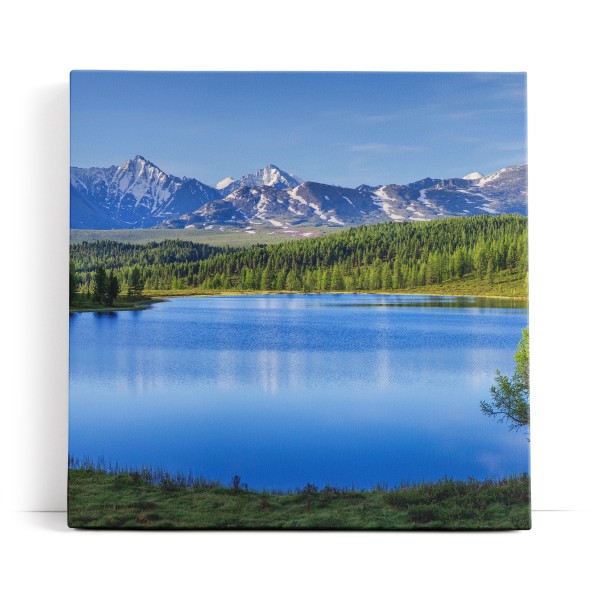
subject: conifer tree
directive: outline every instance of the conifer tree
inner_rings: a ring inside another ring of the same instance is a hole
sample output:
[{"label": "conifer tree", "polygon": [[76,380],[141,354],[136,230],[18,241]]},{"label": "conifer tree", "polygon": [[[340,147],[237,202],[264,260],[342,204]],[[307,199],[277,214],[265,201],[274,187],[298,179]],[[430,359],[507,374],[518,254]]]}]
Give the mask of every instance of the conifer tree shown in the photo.
[{"label": "conifer tree", "polygon": [[143,284],[141,272],[139,267],[135,266],[130,273],[130,277],[128,289],[128,295],[135,300],[141,296],[144,285]]},{"label": "conifer tree", "polygon": [[92,286],[92,297],[94,301],[99,304],[104,304],[108,286],[108,280],[106,272],[104,268],[101,266],[96,269],[93,277]]},{"label": "conifer tree", "polygon": [[112,272],[107,278],[107,283],[105,296],[104,303],[107,306],[113,306],[114,302],[116,299],[120,290],[119,282],[116,276]]},{"label": "conifer tree", "polygon": [[69,303],[71,306],[74,302],[79,284],[78,277],[76,273],[74,264],[71,259],[69,262]]}]

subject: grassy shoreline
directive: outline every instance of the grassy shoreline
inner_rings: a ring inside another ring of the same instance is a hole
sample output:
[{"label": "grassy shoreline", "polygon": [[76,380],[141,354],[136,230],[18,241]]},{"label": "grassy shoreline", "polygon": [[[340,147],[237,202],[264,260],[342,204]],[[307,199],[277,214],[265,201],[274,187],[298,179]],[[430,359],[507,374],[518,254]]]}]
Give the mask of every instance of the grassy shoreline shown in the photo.
[{"label": "grassy shoreline", "polygon": [[151,290],[150,292],[155,302],[165,301],[171,298],[196,297],[232,297],[255,296],[310,295],[338,295],[353,296],[376,295],[403,296],[432,296],[441,297],[450,296],[460,298],[484,298],[492,300],[511,300],[519,302],[528,302],[528,296],[512,296],[465,294],[457,294],[446,292],[414,291],[376,291],[362,292],[340,291],[314,292],[288,291],[289,292],[277,291],[244,291],[234,290],[230,291],[222,290],[192,290],[179,291],[175,290]]},{"label": "grassy shoreline", "polygon": [[441,286],[422,288],[414,288],[403,290],[352,291],[317,291],[313,292],[297,291],[247,290],[210,290],[199,288],[189,288],[181,290],[146,290],[147,295],[134,302],[118,298],[113,307],[94,305],[91,301],[69,307],[69,313],[84,312],[111,312],[133,310],[147,310],[155,303],[166,301],[170,298],[189,297],[235,297],[263,295],[268,296],[295,295],[381,295],[404,296],[450,296],[464,298],[471,297],[504,300],[528,301],[528,295],[503,295],[492,293],[471,292],[457,293],[452,289],[445,289]]},{"label": "grassy shoreline", "polygon": [[389,489],[379,488],[368,490],[343,489],[327,486],[320,489],[310,483],[294,492],[252,491],[239,484],[225,487],[216,482],[187,478],[148,470],[110,471],[89,467],[69,468],[68,521],[70,527],[100,529],[294,529],[387,530],[497,530],[530,529],[530,478],[525,474],[492,481],[455,481],[450,479]]},{"label": "grassy shoreline", "polygon": [[353,295],[357,296],[368,295],[413,296],[437,296],[441,297],[448,296],[466,298],[470,297],[508,300],[527,301],[529,296],[520,296],[486,295],[470,293],[458,294],[447,292],[434,292],[417,289],[413,291],[382,290],[376,291],[321,291],[315,292],[293,291],[236,290],[206,290],[198,288],[185,290],[149,290],[148,293],[157,301],[163,298],[218,296],[231,297],[245,296],[270,295],[276,296],[285,295]]},{"label": "grassy shoreline", "polygon": [[113,312],[120,311],[143,310],[150,308],[153,303],[166,301],[164,298],[157,298],[145,296],[134,301],[129,300],[124,297],[118,297],[113,306],[107,306],[95,303],[91,300],[87,299],[81,299],[75,304],[69,306],[69,313],[84,312]]}]

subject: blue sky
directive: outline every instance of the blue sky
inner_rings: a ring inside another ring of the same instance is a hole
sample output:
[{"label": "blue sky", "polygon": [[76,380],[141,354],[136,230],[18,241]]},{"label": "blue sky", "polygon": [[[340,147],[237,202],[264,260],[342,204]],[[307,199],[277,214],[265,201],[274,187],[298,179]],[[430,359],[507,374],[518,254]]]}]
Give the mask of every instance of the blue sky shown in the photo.
[{"label": "blue sky", "polygon": [[76,71],[71,74],[71,165],[83,167],[117,165],[139,153],[170,174],[195,178],[210,185],[228,176],[237,177],[271,163],[308,180],[354,187],[360,184],[406,183],[426,177],[459,177],[475,170],[487,174],[502,167],[527,162],[526,133],[526,75],[520,73],[214,73]]}]

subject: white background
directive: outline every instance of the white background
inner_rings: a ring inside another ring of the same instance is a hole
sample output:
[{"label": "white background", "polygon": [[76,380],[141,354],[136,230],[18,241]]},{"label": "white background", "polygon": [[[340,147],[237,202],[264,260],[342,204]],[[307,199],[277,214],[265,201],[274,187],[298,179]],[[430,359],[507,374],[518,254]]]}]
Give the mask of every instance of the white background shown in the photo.
[{"label": "white background", "polygon": [[[588,546],[596,543],[598,494],[596,429],[598,422],[598,234],[598,84],[596,20],[588,2],[557,3],[426,1],[398,7],[376,0],[357,4],[308,0],[298,3],[260,1],[211,3],[112,1],[89,3],[58,1],[11,3],[3,7],[1,44],[2,80],[0,201],[2,357],[1,473],[3,576],[0,589],[11,588],[11,598],[28,598],[60,591],[61,598],[156,597],[178,594],[260,597],[364,597],[387,593],[437,597],[591,597],[594,565]],[[64,511],[66,503],[68,320],[67,309],[68,195],[68,76],[71,69],[220,70],[412,70],[527,71],[529,83],[531,298],[533,531],[497,534],[321,533],[133,533],[68,531],[64,514],[22,511]]]}]

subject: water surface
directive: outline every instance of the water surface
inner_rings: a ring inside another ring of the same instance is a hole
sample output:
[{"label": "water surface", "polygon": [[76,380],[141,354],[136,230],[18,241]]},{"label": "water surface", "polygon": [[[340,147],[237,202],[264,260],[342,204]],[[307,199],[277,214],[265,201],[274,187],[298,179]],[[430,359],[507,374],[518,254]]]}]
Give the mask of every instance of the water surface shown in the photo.
[{"label": "water surface", "polygon": [[228,482],[235,473],[254,489],[294,489],[306,484],[368,487],[451,477],[497,477],[529,471],[529,446],[524,432],[513,432],[480,413],[479,400],[488,399],[496,368],[507,374],[514,370],[513,354],[527,320],[527,308],[523,302],[467,298],[384,295],[323,295],[175,298],[144,311],[72,314],[70,322],[70,455],[129,466],[151,466]]}]

